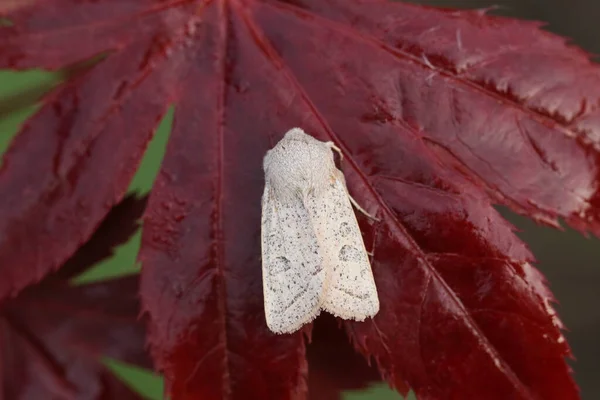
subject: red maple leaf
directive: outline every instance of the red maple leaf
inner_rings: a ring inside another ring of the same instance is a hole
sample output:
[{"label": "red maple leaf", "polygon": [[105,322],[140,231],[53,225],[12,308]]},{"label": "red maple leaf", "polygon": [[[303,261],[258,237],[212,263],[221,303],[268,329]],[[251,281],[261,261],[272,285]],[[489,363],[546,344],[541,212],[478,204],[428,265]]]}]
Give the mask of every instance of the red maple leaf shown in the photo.
[{"label": "red maple leaf", "polygon": [[541,274],[532,266],[533,257],[490,204],[502,203],[541,222],[556,225],[559,216],[578,229],[600,234],[598,185],[600,69],[582,52],[531,23],[490,16],[481,11],[449,11],[378,0],[174,0],[166,1],[120,0],[29,0],[0,13],[11,22],[0,28],[0,66],[12,68],[57,68],[104,53],[106,59],[54,92],[14,140],[0,171],[0,289],[0,298],[14,293],[61,265],[90,235],[111,206],[121,198],[158,121],[172,103],[176,111],[169,146],[146,212],[141,257],[143,264],[141,295],[150,320],[150,339],[156,366],[164,372],[172,399],[219,398],[303,398],[307,391],[306,345],[301,333],[277,336],[269,332],[264,321],[260,272],[260,197],[263,185],[262,158],[290,127],[299,126],[321,140],[333,140],[346,155],[341,165],[351,193],[379,222],[359,217],[366,245],[373,253],[373,268],[382,308],[375,318],[364,323],[344,322],[345,331],[357,350],[374,359],[383,377],[402,392],[407,384],[422,399],[474,398],[573,399],[579,396],[564,358],[570,354]]},{"label": "red maple leaf", "polygon": [[143,399],[122,383],[97,359],[101,356],[110,356],[142,366],[150,365],[144,346],[144,326],[139,320],[138,281],[136,276],[77,286],[69,286],[69,279],[110,255],[113,247],[127,240],[135,231],[146,201],[128,197],[110,213],[94,236],[55,274],[21,292],[16,298],[4,301],[0,308],[0,398],[14,400],[65,399],[89,400],[130,399]]}]

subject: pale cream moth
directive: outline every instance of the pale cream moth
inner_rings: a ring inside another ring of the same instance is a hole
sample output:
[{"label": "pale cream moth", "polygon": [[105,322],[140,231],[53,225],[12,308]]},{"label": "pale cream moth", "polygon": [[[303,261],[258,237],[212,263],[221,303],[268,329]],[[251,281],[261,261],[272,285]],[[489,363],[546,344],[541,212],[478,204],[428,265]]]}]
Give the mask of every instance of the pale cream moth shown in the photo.
[{"label": "pale cream moth", "polygon": [[262,201],[262,224],[261,229],[264,306],[267,324],[270,330],[276,333],[292,333],[311,321],[323,310],[345,319],[362,320],[375,315],[379,309],[379,301],[369,260],[342,173],[335,165],[332,149],[338,150],[332,142],[322,142],[306,134],[302,129],[294,128],[287,132],[282,140],[272,149],[268,151],[264,159],[265,185]]}]

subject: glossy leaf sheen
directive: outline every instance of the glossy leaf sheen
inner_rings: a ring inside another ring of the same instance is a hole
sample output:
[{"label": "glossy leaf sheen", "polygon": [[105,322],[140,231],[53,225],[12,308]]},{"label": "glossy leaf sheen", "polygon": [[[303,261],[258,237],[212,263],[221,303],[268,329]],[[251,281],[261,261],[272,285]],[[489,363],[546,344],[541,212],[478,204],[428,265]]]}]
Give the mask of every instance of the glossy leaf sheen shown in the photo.
[{"label": "glossy leaf sheen", "polygon": [[15,298],[5,302],[0,308],[0,399],[14,400],[63,399],[92,400],[142,400],[140,396],[125,385],[98,360],[102,356],[114,358],[146,367],[150,364],[144,348],[144,324],[139,322],[138,277],[128,277],[92,284],[73,287],[65,279],[94,265],[91,261],[100,260],[109,255],[112,248],[134,232],[145,201],[129,197],[111,212],[93,238],[67,262],[59,274],[53,274],[38,284],[29,287]]},{"label": "glossy leaf sheen", "polygon": [[343,168],[351,193],[379,222],[359,217],[367,247],[374,253],[372,262],[382,309],[372,321],[343,324],[357,350],[374,358],[383,376],[402,392],[408,384],[421,399],[573,399],[579,396],[563,357],[570,355],[543,279],[531,264],[534,258],[490,205],[499,201],[539,221],[555,225],[559,216],[578,229],[600,234],[598,194],[600,69],[580,50],[567,46],[564,40],[540,30],[538,24],[492,17],[480,11],[448,11],[377,0],[250,0],[178,1],[106,0],[100,1],[50,0],[3,11],[14,25],[0,28],[0,66],[57,68],[105,52],[106,59],[56,92],[22,130],[7,154],[0,175],[0,252],[1,297],[13,293],[60,264],[89,236],[105,213],[121,196],[153,128],[170,103],[176,108],[170,144],[146,212],[141,258],[144,263],[141,294],[151,321],[150,341],[157,366],[164,371],[173,399],[304,398],[308,393],[306,351],[302,334],[275,336],[267,330],[263,316],[259,247],[263,156],[291,126],[300,126],[321,140],[333,140],[344,152]]}]

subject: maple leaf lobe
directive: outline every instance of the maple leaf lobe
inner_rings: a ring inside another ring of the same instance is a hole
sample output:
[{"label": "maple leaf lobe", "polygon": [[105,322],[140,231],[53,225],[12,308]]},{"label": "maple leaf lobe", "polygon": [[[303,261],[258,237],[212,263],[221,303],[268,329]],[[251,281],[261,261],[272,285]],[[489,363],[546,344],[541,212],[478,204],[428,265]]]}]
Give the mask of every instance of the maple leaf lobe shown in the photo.
[{"label": "maple leaf lobe", "polygon": [[97,400],[108,399],[140,400],[141,396],[128,387],[101,363],[100,356],[111,357],[148,368],[151,364],[144,347],[145,332],[143,322],[139,320],[138,277],[134,276],[79,286],[69,286],[69,279],[110,255],[113,248],[133,234],[138,226],[137,222],[146,201],[131,195],[111,211],[97,232],[63,267],[60,271],[47,277],[39,283],[28,287],[15,298],[4,301],[0,307],[0,363],[4,368],[0,369],[0,395],[10,399],[21,400],[48,398],[71,398]]}]

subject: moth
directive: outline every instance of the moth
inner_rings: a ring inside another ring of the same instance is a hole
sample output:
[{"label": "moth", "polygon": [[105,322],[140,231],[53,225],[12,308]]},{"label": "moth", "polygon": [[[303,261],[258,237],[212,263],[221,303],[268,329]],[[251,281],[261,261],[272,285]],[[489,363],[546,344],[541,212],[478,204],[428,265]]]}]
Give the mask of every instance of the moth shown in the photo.
[{"label": "moth", "polygon": [[262,201],[261,243],[264,305],[267,326],[273,333],[290,333],[296,331],[319,315],[324,310],[341,318],[362,321],[368,317],[372,317],[379,311],[379,300],[368,256],[352,205],[353,201],[348,192],[343,173],[335,166],[333,150],[341,152],[332,142],[322,142],[307,134],[300,127],[289,130],[277,145],[266,153],[263,162],[265,185]]}]

